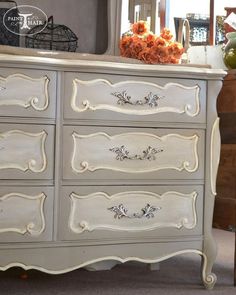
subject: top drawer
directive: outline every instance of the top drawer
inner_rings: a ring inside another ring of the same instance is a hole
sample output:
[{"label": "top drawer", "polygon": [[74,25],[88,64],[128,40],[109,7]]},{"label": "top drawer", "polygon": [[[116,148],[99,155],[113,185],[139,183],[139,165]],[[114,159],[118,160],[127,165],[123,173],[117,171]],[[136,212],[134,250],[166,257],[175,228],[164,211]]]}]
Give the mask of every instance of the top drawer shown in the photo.
[{"label": "top drawer", "polygon": [[0,116],[30,117],[55,118],[56,85],[56,72],[50,71],[30,70],[22,69],[2,68],[0,71]]},{"label": "top drawer", "polygon": [[154,123],[159,122],[182,122],[205,123],[206,119],[206,82],[198,80],[158,78],[97,74],[75,73],[66,73],[65,78],[65,84],[64,115],[65,119],[93,120],[112,121],[126,121]]}]

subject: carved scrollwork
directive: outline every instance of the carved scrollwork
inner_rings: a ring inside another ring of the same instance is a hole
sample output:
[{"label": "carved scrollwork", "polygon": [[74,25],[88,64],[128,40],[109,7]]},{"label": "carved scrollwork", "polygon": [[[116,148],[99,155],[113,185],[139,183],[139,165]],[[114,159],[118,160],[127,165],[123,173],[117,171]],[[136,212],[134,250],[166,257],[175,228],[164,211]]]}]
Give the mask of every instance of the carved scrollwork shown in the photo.
[{"label": "carved scrollwork", "polygon": [[[45,193],[41,193],[35,196],[31,196],[20,193],[9,193],[0,197],[0,213],[4,215],[0,218],[0,233],[15,232],[23,235],[27,233],[33,236],[37,236],[43,233],[45,229],[45,225],[44,204],[46,197]],[[25,212],[23,214],[16,208],[24,208]],[[18,218],[11,218],[11,214],[13,214]]]},{"label": "carved scrollwork", "polygon": [[[132,81],[132,80],[113,83],[107,80],[101,79],[97,79],[86,81],[77,79],[73,79],[73,93],[71,99],[71,108],[76,112],[94,111],[101,110],[113,111],[119,113],[133,115],[150,115],[169,112],[186,115],[192,117],[196,117],[200,112],[200,85],[188,86],[171,82],[163,86],[153,83],[141,81]],[[172,98],[174,92],[178,99],[174,100]],[[98,92],[103,95],[99,96],[96,94]],[[135,98],[138,92],[139,98]],[[84,93],[88,93],[85,97]],[[116,99],[111,99],[111,96]]]},{"label": "carved scrollwork", "polygon": [[0,169],[18,169],[25,172],[28,170],[37,173],[43,172],[47,166],[47,161],[45,149],[45,144],[47,133],[44,129],[41,133],[33,133],[25,132],[21,130],[11,130],[0,134],[0,144],[1,142],[0,151]]},{"label": "carved scrollwork", "polygon": [[[126,191],[111,195],[104,192],[97,192],[87,195],[78,195],[74,192],[70,194],[71,202],[71,208],[68,225],[71,231],[74,233],[80,234],[86,231],[92,232],[99,229],[125,231],[138,231],[153,230],[158,228],[193,229],[197,226],[197,214],[196,201],[198,194],[195,190],[189,194],[184,194],[174,191],[168,191],[160,195],[152,192],[144,191]],[[95,206],[98,210],[89,210]],[[99,209],[96,205],[98,201],[100,205]],[[136,204],[142,204],[138,209]],[[133,210],[128,210],[130,206]],[[166,217],[168,211],[168,219]]]},{"label": "carved scrollwork", "polygon": [[[43,111],[47,109],[49,104],[49,95],[48,90],[50,79],[46,76],[38,78],[32,78],[23,74],[18,73],[10,75],[6,78],[0,77],[0,91],[4,91],[4,92],[0,100],[0,106],[10,106],[14,105],[22,107],[26,109],[30,107],[37,111]],[[14,90],[17,89],[17,91]]]},{"label": "carved scrollwork", "polygon": [[147,218],[149,219],[154,217],[155,216],[154,213],[155,212],[161,209],[161,207],[158,207],[152,206],[149,204],[148,204],[143,208],[141,209],[141,213],[138,213],[128,214],[128,209],[125,208],[123,204],[119,204],[121,205],[110,207],[112,208],[108,208],[108,210],[115,212],[114,218],[116,218],[120,219],[124,217],[129,218]]},{"label": "carved scrollwork", "polygon": [[129,155],[129,151],[126,149],[124,145],[122,145],[122,146],[109,149],[111,151],[115,153],[116,155],[116,160],[122,161],[126,159],[131,160],[150,160],[148,161],[156,160],[156,159],[155,155],[164,151],[163,149],[157,149],[150,146],[146,147],[148,148],[142,152],[142,155],[137,155],[131,156]]},{"label": "carved scrollwork", "polygon": [[[78,173],[82,173],[86,171],[95,171],[101,169],[106,169],[123,172],[134,173],[152,172],[164,169],[174,169],[180,171],[185,170],[189,172],[195,172],[198,168],[199,163],[198,156],[198,143],[199,135],[187,136],[183,136],[179,134],[168,134],[161,136],[156,136],[155,134],[139,132],[135,132],[123,133],[112,136],[106,133],[102,132],[84,135],[78,134],[75,131],[72,135],[74,143],[74,148],[71,160],[71,167],[74,172]],[[83,149],[83,153],[80,153],[81,149]],[[88,145],[89,151],[86,150]],[[97,144],[99,140],[100,144]]]},{"label": "carved scrollwork", "polygon": [[144,96],[144,100],[137,100],[133,102],[131,99],[131,95],[130,97],[125,90],[124,91],[111,93],[114,96],[118,98],[117,104],[120,105],[130,104],[131,105],[138,105],[142,106],[146,105],[150,107],[157,107],[158,105],[158,100],[162,99],[163,97],[157,95],[150,92],[145,98]]}]

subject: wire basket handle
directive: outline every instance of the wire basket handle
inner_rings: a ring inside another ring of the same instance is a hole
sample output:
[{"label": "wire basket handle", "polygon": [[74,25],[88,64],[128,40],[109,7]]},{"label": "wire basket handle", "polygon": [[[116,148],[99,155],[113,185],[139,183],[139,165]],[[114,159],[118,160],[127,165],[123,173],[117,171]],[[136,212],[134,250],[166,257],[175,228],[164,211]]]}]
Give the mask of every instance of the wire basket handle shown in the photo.
[{"label": "wire basket handle", "polygon": [[46,23],[52,26],[54,25],[54,20],[53,15],[51,15],[46,22],[48,22]]},{"label": "wire basket handle", "polygon": [[10,3],[15,5],[16,9],[18,9],[18,5],[17,5],[16,1],[10,0],[0,0],[0,3],[9,4]]}]

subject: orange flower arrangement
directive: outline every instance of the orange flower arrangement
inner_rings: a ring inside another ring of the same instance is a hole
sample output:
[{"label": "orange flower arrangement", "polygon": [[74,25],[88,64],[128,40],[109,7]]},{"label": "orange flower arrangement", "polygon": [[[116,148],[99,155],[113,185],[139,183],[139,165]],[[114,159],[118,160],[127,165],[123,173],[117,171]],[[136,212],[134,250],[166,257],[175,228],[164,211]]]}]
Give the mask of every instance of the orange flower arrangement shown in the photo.
[{"label": "orange flower arrangement", "polygon": [[120,41],[120,54],[124,57],[135,58],[149,64],[164,64],[169,63],[176,64],[180,62],[181,55],[185,52],[181,44],[173,41],[173,36],[169,29],[164,28],[159,36],[155,35],[150,31],[149,31],[147,23],[143,21],[139,21],[131,26],[131,30],[123,35]]},{"label": "orange flower arrangement", "polygon": [[133,24],[131,27],[132,32],[137,35],[142,35],[148,32],[149,31],[147,23],[144,21],[140,21],[138,22]]}]

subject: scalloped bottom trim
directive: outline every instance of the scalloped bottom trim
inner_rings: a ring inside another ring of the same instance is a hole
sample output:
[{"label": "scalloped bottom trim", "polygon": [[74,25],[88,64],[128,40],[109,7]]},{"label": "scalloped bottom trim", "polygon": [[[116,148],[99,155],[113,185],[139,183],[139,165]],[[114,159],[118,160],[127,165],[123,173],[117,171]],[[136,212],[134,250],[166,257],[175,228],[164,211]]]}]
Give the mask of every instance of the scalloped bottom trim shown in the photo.
[{"label": "scalloped bottom trim", "polygon": [[114,260],[123,263],[130,261],[135,261],[145,263],[157,263],[172,257],[183,254],[190,253],[194,253],[198,254],[204,258],[204,261],[202,269],[202,276],[203,282],[206,288],[211,289],[214,285],[216,281],[216,276],[213,274],[208,274],[206,273],[207,263],[207,259],[206,255],[202,252],[198,250],[194,250],[189,249],[185,250],[182,250],[162,257],[151,259],[144,259],[136,257],[131,257],[123,258],[116,256],[108,256],[88,261],[70,268],[59,270],[52,270],[44,268],[39,266],[33,265],[26,265],[22,263],[17,262],[8,264],[8,265],[1,267],[0,268],[3,271],[8,269],[12,267],[20,267],[26,270],[34,269],[37,270],[50,274],[61,274],[65,273],[96,263],[107,260]]},{"label": "scalloped bottom trim", "polygon": [[97,263],[103,261],[110,260],[114,260],[123,263],[130,261],[135,261],[145,263],[157,263],[170,258],[178,255],[190,253],[194,253],[198,254],[203,257],[204,260],[202,270],[202,278],[204,285],[207,289],[212,289],[214,286],[216,282],[217,278],[214,273],[206,273],[207,265],[207,259],[206,255],[202,252],[198,250],[186,249],[188,250],[184,250],[178,251],[162,257],[151,259],[144,259],[136,257],[131,257],[123,258],[116,256],[108,256],[88,261],[70,268],[59,270],[50,270],[39,266],[33,265],[26,265],[22,263],[17,262],[11,263],[5,266],[1,267],[0,268],[1,271],[4,271],[10,268],[15,267],[20,267],[24,269],[25,270],[29,270],[33,269],[44,272],[50,274],[61,274],[69,272],[77,269],[82,268],[91,264]]}]

